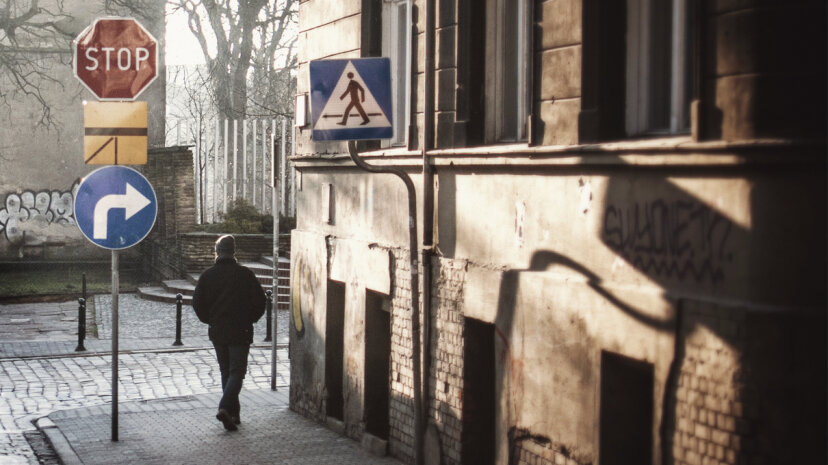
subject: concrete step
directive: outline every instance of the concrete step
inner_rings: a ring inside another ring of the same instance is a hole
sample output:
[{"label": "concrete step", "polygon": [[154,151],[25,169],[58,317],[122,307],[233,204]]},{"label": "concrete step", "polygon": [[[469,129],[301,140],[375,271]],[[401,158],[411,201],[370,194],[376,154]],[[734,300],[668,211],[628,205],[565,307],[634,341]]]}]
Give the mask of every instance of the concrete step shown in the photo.
[{"label": "concrete step", "polygon": [[[137,289],[139,294],[144,299],[164,302],[175,303],[177,293],[182,293],[184,304],[189,304],[201,273],[188,273],[184,279],[163,281],[161,287],[145,287]],[[274,297],[274,304],[280,309],[289,307],[290,285],[290,262],[288,258],[280,257],[279,260],[277,296]],[[258,262],[239,262],[253,271],[265,291],[272,289],[273,277],[273,257],[262,256]]]},{"label": "concrete step", "polygon": [[271,275],[273,270],[272,266],[270,266],[260,262],[240,262],[240,264],[246,267],[258,275]]},{"label": "concrete step", "polygon": [[[176,303],[176,293],[167,292],[163,287],[138,287],[138,294],[142,299],[160,302],[172,303],[172,304]],[[182,295],[182,303],[185,305],[190,305],[192,301],[192,295]]]},{"label": "concrete step", "polygon": [[[275,264],[272,256],[262,256],[259,261],[264,264],[271,267]],[[290,260],[284,257],[280,257],[279,260],[280,268],[289,268],[290,264]]]},{"label": "concrete step", "polygon": [[[273,282],[272,277],[268,275],[266,276],[257,274],[256,276],[258,280],[263,287],[270,288]],[[194,286],[197,284],[200,273],[190,273],[187,277],[186,281]],[[278,283],[280,288],[284,287],[285,288],[289,289],[290,285],[290,281],[289,278],[283,277],[279,277]]]},{"label": "concrete step", "polygon": [[191,296],[194,292],[196,286],[187,280],[168,280],[161,283],[165,291],[173,294],[180,293]]}]

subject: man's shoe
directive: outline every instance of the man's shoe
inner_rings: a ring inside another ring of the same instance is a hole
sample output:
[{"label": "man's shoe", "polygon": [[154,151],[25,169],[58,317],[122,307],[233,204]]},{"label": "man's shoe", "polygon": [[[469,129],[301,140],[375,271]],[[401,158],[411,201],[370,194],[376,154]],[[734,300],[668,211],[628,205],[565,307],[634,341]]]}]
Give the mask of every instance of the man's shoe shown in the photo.
[{"label": "man's shoe", "polygon": [[235,425],[239,425],[241,424],[240,417],[239,415],[235,415],[237,416],[232,416],[232,420]]},{"label": "man's shoe", "polygon": [[219,409],[218,414],[217,412],[216,418],[221,421],[225,429],[229,431],[236,431],[238,427],[234,424],[233,419],[229,413],[224,409]]}]

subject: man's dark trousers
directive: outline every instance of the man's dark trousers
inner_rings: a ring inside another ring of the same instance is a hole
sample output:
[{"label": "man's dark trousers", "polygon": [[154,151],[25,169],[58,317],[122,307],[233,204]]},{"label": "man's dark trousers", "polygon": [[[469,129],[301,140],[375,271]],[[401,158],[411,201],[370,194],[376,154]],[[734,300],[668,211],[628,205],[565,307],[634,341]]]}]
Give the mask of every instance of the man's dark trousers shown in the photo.
[{"label": "man's dark trousers", "polygon": [[219,404],[219,409],[225,409],[232,417],[239,418],[240,412],[239,394],[242,387],[243,380],[246,374],[249,349],[249,345],[232,345],[220,344],[213,342],[220,370],[223,395]]}]

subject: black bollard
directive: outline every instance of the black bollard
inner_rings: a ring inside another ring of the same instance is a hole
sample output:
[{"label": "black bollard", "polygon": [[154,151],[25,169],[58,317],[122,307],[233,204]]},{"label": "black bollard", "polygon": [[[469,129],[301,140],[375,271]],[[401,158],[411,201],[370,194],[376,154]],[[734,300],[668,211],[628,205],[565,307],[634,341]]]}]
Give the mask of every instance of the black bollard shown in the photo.
[{"label": "black bollard", "polygon": [[273,298],[273,294],[271,290],[266,291],[267,298],[266,311],[266,336],[263,342],[272,342],[272,314]]},{"label": "black bollard", "polygon": [[173,344],[175,346],[180,346],[184,344],[181,340],[181,331],[182,309],[182,301],[183,297],[181,293],[176,294],[176,338]]},{"label": "black bollard", "polygon": [[86,331],[86,300],[83,298],[79,298],[78,301],[79,305],[78,314],[78,344],[75,351],[86,351],[86,348],[84,346],[84,342]]}]

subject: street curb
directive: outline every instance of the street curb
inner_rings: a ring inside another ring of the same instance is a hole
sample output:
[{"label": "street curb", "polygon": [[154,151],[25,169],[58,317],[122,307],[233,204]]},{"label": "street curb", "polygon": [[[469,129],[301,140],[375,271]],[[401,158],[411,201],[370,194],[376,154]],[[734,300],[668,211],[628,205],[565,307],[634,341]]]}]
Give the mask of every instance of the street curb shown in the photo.
[{"label": "street curb", "polygon": [[38,419],[33,422],[37,429],[43,433],[63,465],[84,465],[62,432],[47,415]]}]

